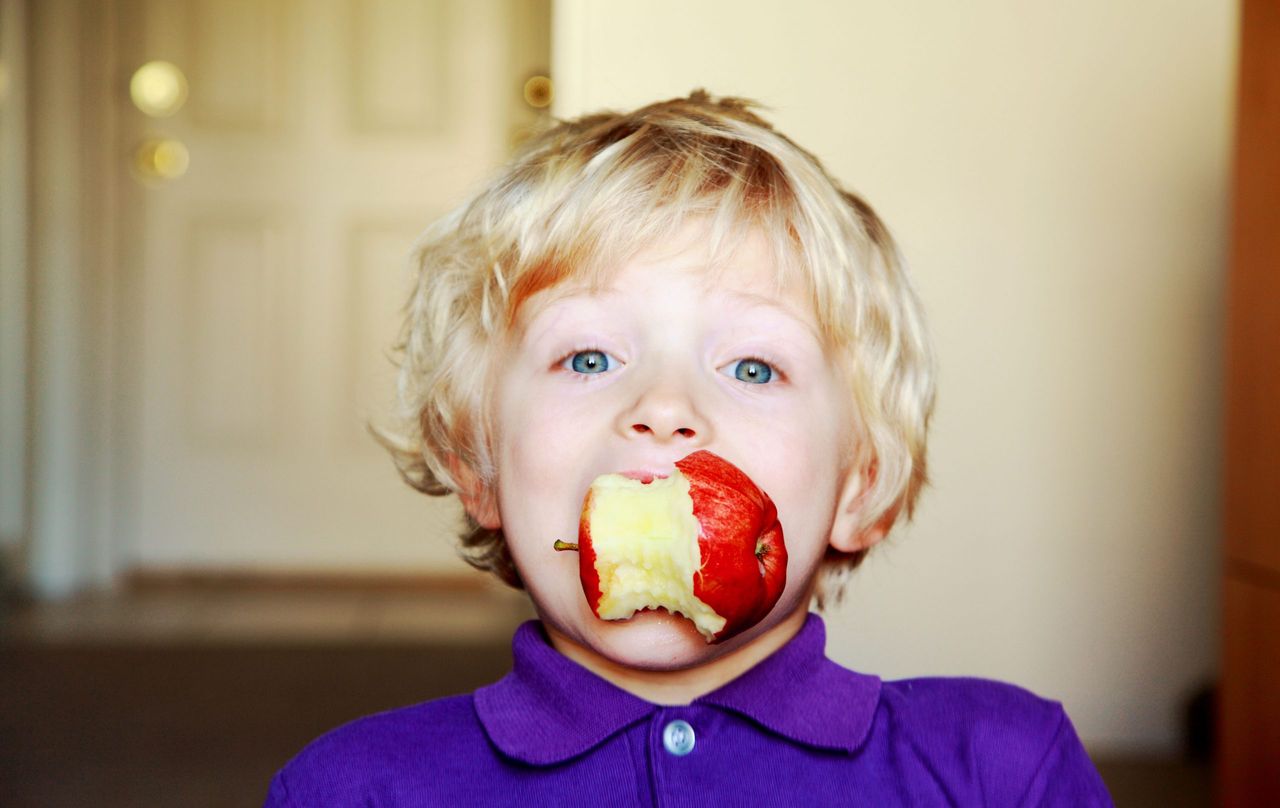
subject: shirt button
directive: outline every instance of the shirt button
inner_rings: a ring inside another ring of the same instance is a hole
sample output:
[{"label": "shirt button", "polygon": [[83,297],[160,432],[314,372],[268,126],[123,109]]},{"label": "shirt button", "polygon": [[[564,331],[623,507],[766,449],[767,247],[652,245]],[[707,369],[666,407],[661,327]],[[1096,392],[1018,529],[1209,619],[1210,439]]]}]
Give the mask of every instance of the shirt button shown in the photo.
[{"label": "shirt button", "polygon": [[693,750],[695,743],[695,735],[692,726],[684,720],[673,720],[665,726],[663,734],[663,743],[666,750],[671,754],[677,756],[684,756]]}]

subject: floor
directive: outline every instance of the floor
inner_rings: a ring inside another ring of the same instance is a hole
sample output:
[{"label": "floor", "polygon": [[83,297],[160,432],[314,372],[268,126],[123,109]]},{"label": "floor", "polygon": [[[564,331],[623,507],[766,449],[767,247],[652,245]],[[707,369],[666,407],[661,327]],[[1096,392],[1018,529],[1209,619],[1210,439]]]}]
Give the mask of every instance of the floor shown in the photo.
[{"label": "floor", "polygon": [[228,643],[277,641],[300,642],[346,642],[368,644],[426,641],[467,644],[509,643],[513,626],[534,616],[526,596],[497,586],[439,592],[383,591],[352,588],[331,591],[202,587],[192,588],[166,587],[136,592],[89,594],[61,602],[27,603],[11,608],[0,623],[0,640],[59,643]]},{"label": "floor", "polygon": [[[523,596],[495,589],[444,592],[328,591],[229,591],[181,589],[87,596],[60,603],[24,603],[0,611],[0,802],[8,808],[75,806],[260,806],[271,774],[317,734],[360,716],[474,688],[500,678],[509,668],[511,630],[533,614]],[[1169,760],[1098,758],[1094,758],[1118,806],[1209,807],[1212,803],[1210,768]]]}]

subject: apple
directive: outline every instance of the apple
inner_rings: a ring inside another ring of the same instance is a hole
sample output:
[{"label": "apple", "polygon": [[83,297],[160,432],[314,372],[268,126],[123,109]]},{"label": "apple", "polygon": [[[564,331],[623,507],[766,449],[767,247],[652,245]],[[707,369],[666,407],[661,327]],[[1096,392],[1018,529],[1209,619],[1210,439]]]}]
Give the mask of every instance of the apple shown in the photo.
[{"label": "apple", "polygon": [[776,604],[785,586],[787,555],[775,504],[743,471],[711,451],[699,450],[675,463],[675,471],[668,477],[637,479],[618,473],[599,475],[589,488],[583,501],[577,544],[555,541],[555,550],[579,550],[579,574],[584,593],[595,615],[604,620],[625,620],[640,610],[662,608],[689,619],[709,643],[721,642],[760,622]]}]

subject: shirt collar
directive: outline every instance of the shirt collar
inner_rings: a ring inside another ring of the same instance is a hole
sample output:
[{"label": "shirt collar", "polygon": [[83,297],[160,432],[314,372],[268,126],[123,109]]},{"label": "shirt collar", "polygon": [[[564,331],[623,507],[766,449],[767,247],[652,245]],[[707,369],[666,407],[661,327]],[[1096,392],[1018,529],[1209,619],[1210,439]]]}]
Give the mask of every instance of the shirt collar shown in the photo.
[{"label": "shirt collar", "polygon": [[[539,620],[530,620],[518,627],[512,642],[514,669],[500,681],[475,691],[475,710],[492,742],[506,755],[533,765],[553,765],[584,753],[621,730],[659,710],[660,706],[626,692],[554,650]],[[693,701],[692,705],[713,705],[740,714],[768,730],[801,744],[823,749],[855,752],[867,738],[879,699],[881,679],[847,670],[825,657],[825,623],[817,614],[810,613],[796,637],[741,676]]]}]

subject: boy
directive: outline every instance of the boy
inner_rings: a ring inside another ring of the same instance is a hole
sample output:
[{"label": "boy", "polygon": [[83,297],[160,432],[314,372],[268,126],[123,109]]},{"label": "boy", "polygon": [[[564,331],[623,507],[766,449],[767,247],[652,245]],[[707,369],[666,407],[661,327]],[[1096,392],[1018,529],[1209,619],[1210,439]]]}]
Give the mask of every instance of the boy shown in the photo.
[{"label": "boy", "polygon": [[[270,806],[853,804],[878,805],[1110,805],[1109,796],[1061,706],[1014,686],[988,680],[927,678],[892,682],[841,668],[824,657],[824,625],[808,604],[838,598],[844,578],[913,506],[924,483],[926,434],[934,399],[932,357],[918,303],[886,229],[865,202],[842,190],[817,161],[735,99],[713,99],[701,91],[626,114],[599,114],[562,124],[535,138],[495,180],[425,234],[416,254],[419,276],[402,337],[401,398],[408,430],[385,437],[406,480],[427,494],[459,493],[469,517],[463,547],[470,563],[528,591],[540,618],[520,626],[513,641],[514,666],[507,678],[474,692],[365,717],[308,744],[271,782]],[[771,497],[785,534],[786,582],[779,600],[752,626],[721,643],[709,643],[686,618],[664,609],[640,611],[628,620],[601,620],[584,597],[576,555],[553,550],[554,540],[576,537],[585,493],[598,476],[669,477],[678,461],[706,448],[734,464]]]}]

